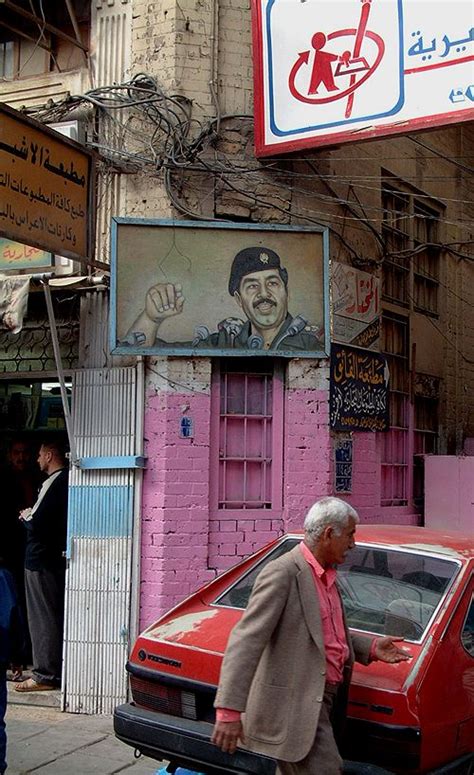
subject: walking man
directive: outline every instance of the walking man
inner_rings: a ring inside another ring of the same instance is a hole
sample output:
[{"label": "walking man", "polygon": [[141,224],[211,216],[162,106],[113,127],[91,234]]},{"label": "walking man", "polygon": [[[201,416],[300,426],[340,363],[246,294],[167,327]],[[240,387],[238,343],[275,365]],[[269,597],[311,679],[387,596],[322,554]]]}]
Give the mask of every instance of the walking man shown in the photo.
[{"label": "walking man", "polygon": [[39,451],[38,462],[40,469],[47,477],[32,508],[19,513],[27,532],[27,539],[25,561],[25,583],[28,621],[32,644],[33,663],[32,678],[15,685],[15,690],[21,692],[41,691],[60,686],[61,680],[63,613],[64,581],[65,561],[63,555],[66,543],[68,474],[64,452],[60,443],[54,441],[43,443]]},{"label": "walking man", "polygon": [[[350,505],[338,498],[326,497],[318,501],[310,508],[304,523],[304,541],[285,555],[268,564],[258,576],[246,612],[232,632],[223,662],[216,700],[216,720],[212,740],[223,752],[234,753],[238,743],[251,750],[277,759],[279,775],[341,775],[342,760],[336,745],[334,723],[345,711],[345,698],[354,660],[367,664],[376,658],[392,664],[410,658],[390,637],[374,638],[349,634],[336,581],[336,565],[343,562],[346,554],[353,546],[358,514]],[[245,721],[240,717],[245,711]]]}]

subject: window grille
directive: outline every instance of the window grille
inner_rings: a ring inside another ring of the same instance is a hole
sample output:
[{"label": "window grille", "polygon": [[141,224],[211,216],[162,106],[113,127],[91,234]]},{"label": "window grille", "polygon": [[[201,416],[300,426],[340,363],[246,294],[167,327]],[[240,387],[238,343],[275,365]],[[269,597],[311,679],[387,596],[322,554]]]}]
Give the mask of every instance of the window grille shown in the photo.
[{"label": "window grille", "polygon": [[417,310],[436,315],[438,311],[439,261],[438,232],[439,223],[438,214],[416,201],[414,207],[414,248],[425,246],[414,255],[413,267],[414,277],[414,305]]},{"label": "window grille", "polygon": [[438,315],[439,262],[440,254],[439,237],[440,213],[426,205],[425,201],[409,193],[397,190],[384,182],[382,190],[382,204],[383,210],[382,233],[387,253],[383,268],[383,298],[392,303],[431,315]]},{"label": "window grille", "polygon": [[13,78],[13,72],[14,66],[13,62],[14,46],[13,41],[8,41],[0,42],[0,79],[8,80]]},{"label": "window grille", "polygon": [[414,403],[414,447],[413,470],[413,499],[416,506],[422,508],[424,504],[424,454],[438,454],[438,431],[439,401],[438,397],[415,396]]},{"label": "window grille", "polygon": [[218,511],[240,510],[266,510],[281,508],[283,387],[280,375],[270,359],[260,362],[254,359],[242,361],[222,361],[215,377],[213,390],[218,393],[218,418],[213,421],[219,423],[214,435],[217,446],[216,465],[217,491],[215,501]]},{"label": "window grille", "polygon": [[383,317],[383,350],[386,356],[390,373],[389,394],[390,427],[388,431],[382,434],[382,506],[396,506],[407,505],[409,494],[408,490],[409,440],[409,344],[408,319],[386,312]]},{"label": "window grille", "polygon": [[409,196],[384,186],[382,193],[383,218],[382,233],[389,255],[384,261],[383,284],[383,295],[387,300],[404,305],[408,305],[409,275],[409,262],[405,256],[395,255],[410,248],[409,222],[410,208]]}]

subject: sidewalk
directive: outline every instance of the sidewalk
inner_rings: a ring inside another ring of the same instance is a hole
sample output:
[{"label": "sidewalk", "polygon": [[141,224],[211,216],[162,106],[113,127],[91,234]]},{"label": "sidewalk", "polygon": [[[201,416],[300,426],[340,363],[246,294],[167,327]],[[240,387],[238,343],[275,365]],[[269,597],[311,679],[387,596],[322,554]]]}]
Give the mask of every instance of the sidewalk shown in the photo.
[{"label": "sidewalk", "polygon": [[20,696],[18,705],[10,690],[6,720],[8,741],[7,756],[8,766],[7,775],[25,775],[30,772],[39,775],[111,775],[118,772],[127,775],[154,775],[163,764],[144,757],[135,760],[133,749],[116,740],[113,733],[112,718],[108,716],[92,716],[62,713],[59,709],[59,692],[47,692]]}]

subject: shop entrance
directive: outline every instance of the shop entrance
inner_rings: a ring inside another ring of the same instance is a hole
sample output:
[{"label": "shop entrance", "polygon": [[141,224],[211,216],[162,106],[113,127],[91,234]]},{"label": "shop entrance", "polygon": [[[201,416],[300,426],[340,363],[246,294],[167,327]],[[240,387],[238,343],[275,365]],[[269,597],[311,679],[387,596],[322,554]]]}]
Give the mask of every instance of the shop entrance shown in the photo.
[{"label": "shop entrance", "polygon": [[[127,699],[127,684],[125,666],[130,640],[134,636],[137,624],[140,538],[140,504],[143,430],[143,371],[134,367],[113,367],[100,369],[76,369],[66,381],[66,390],[71,399],[72,435],[76,458],[70,461],[68,491],[63,653],[61,696],[56,699],[64,711],[88,713],[111,713],[115,705]],[[4,493],[9,489],[13,455],[12,444],[18,442],[14,455],[26,457],[25,469],[32,478],[32,498],[41,479],[35,464],[40,446],[45,438],[67,439],[59,385],[52,377],[38,379],[0,380],[0,403],[2,484]],[[12,537],[6,544],[19,545]],[[20,509],[15,503],[12,511]]]},{"label": "shop entrance", "polygon": [[[15,580],[26,631],[26,645],[22,678],[28,680],[32,662],[31,644],[26,606],[24,573],[26,544],[28,531],[25,522],[19,519],[20,512],[33,507],[38,497],[38,493],[46,476],[38,464],[38,453],[42,444],[55,444],[59,450],[67,452],[67,438],[59,385],[53,378],[33,379],[0,380],[0,478],[3,502],[0,524],[0,553],[3,565],[10,570]],[[69,379],[65,385],[69,396],[71,392],[71,383]],[[61,547],[58,545],[58,556],[61,563]]]}]

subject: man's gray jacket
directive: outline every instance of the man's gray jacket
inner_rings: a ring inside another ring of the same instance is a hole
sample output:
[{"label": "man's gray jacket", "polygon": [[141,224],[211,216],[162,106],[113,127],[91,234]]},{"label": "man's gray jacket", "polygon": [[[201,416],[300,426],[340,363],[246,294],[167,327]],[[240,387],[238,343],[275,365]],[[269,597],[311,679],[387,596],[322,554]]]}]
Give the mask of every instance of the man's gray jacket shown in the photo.
[{"label": "man's gray jacket", "polygon": [[[258,576],[246,612],[231,634],[222,667],[215,706],[244,712],[243,720],[247,748],[283,761],[294,762],[303,759],[308,753],[315,738],[326,680],[326,663],[320,609],[311,568],[297,546],[287,554],[268,564]],[[354,659],[367,665],[372,639],[362,636],[350,636],[345,625],[350,654],[345,671],[345,682],[349,681]]]}]

